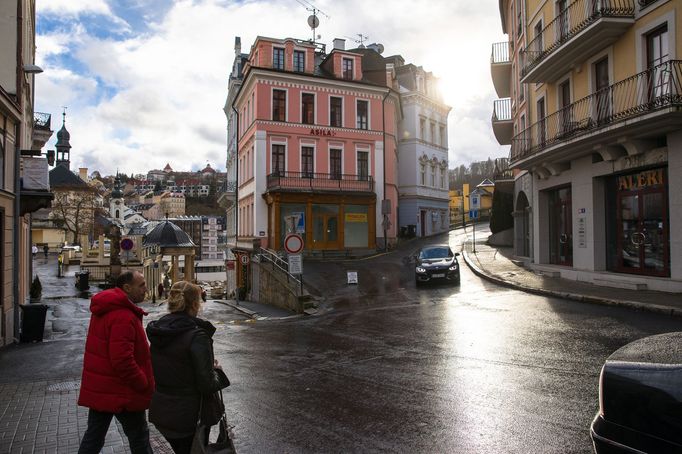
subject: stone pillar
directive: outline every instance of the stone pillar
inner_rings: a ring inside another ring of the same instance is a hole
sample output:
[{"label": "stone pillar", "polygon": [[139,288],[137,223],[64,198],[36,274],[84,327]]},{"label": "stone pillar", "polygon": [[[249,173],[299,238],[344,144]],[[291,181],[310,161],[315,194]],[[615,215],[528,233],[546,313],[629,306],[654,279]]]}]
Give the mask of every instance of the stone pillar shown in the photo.
[{"label": "stone pillar", "polygon": [[196,282],[196,278],[194,275],[194,254],[186,254],[185,257],[185,280],[189,282]]}]

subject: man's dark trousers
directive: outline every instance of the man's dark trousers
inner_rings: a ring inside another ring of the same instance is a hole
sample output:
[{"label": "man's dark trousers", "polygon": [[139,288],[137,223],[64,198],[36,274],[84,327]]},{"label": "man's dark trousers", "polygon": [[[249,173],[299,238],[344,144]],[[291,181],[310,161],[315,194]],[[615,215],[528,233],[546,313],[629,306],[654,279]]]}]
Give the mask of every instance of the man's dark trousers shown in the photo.
[{"label": "man's dark trousers", "polygon": [[81,442],[78,454],[95,454],[100,453],[105,441],[105,437],[113,417],[116,417],[121,424],[130,444],[130,449],[132,454],[150,454],[153,452],[150,445],[148,428],[145,411],[135,412],[108,413],[89,409],[88,420],[88,426]]}]

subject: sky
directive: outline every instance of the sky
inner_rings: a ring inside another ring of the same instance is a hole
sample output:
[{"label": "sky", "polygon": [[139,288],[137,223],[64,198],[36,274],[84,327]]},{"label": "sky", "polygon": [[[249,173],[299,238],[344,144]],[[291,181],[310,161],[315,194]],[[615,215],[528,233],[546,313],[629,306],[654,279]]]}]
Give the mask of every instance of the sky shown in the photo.
[{"label": "sky", "polygon": [[[36,76],[35,110],[52,114],[53,137],[45,147],[52,150],[66,106],[66,126],[71,135],[71,170],[81,167],[107,175],[118,171],[128,174],[163,168],[168,163],[177,171],[202,169],[208,162],[215,169],[225,170],[227,123],[223,109],[227,95],[228,78],[234,59],[234,37],[241,37],[242,51],[247,54],[256,36],[308,39],[313,36],[307,22],[306,0],[37,0],[36,63],[45,71]],[[346,48],[356,47],[359,34],[368,37],[364,44],[379,43],[385,46],[384,56],[399,54],[408,62],[422,67],[439,78],[445,102],[452,107],[448,123],[450,168],[485,159],[508,156],[508,148],[498,145],[491,128],[493,101],[496,97],[490,74],[491,44],[507,40],[501,29],[498,0],[392,0],[388,2],[353,0],[318,0],[313,3],[319,11],[318,40],[331,49],[333,38],[346,38]]]}]

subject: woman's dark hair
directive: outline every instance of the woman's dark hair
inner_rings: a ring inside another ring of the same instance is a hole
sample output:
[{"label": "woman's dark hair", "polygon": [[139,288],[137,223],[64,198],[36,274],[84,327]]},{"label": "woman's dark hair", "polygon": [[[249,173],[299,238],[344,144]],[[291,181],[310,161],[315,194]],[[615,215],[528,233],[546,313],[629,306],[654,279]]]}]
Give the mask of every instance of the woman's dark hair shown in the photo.
[{"label": "woman's dark hair", "polygon": [[136,271],[127,270],[119,275],[117,279],[115,284],[116,286],[117,287],[122,289],[125,284],[132,284],[134,278],[135,272]]}]

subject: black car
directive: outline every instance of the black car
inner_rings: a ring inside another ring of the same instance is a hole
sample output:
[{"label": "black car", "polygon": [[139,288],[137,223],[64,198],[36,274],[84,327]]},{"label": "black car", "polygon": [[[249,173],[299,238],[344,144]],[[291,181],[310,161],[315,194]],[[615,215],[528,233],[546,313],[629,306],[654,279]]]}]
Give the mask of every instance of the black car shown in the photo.
[{"label": "black car", "polygon": [[682,331],[647,337],[628,344],[615,352],[607,359],[600,376],[599,395],[599,412],[591,425],[591,434],[595,450],[598,454],[607,453],[682,453]]},{"label": "black car", "polygon": [[457,257],[460,253],[454,253],[448,245],[437,245],[433,246],[426,246],[418,250],[415,256],[415,279],[416,285],[420,285],[424,283],[439,281],[456,285],[460,285],[460,272]]}]

